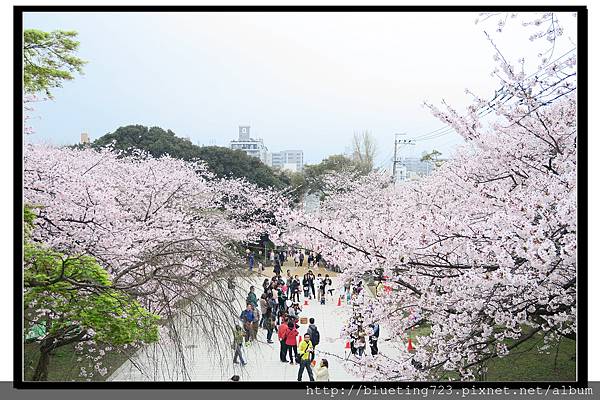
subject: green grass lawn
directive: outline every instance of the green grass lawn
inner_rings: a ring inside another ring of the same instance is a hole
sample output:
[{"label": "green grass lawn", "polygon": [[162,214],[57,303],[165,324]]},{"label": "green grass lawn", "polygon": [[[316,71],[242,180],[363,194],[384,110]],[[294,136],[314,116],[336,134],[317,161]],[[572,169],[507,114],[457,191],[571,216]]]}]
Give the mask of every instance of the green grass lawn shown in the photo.
[{"label": "green grass lawn", "polygon": [[[488,361],[488,371],[485,381],[574,381],[576,377],[576,363],[574,357],[576,353],[576,341],[564,338],[559,343],[552,346],[542,354],[536,349],[543,344],[543,335],[539,333],[515,349],[506,357],[493,359]],[[429,335],[431,331],[430,327],[426,325],[416,328],[411,334],[414,343],[418,346],[418,337]],[[445,378],[457,378],[457,374],[448,374]],[[506,343],[511,345],[511,340]]]},{"label": "green grass lawn", "polygon": [[[485,381],[574,381],[576,377],[576,364],[575,360],[576,348],[576,341],[564,337],[559,343],[552,346],[542,354],[536,349],[543,344],[543,335],[539,333],[522,344],[506,357],[493,359],[488,362],[488,372]],[[413,339],[413,344],[418,346],[418,336],[428,336],[431,332],[430,326],[424,325],[415,328],[410,334]],[[375,295],[375,285],[367,285],[368,289]],[[456,374],[448,374],[448,377],[457,378]],[[510,345],[510,340],[506,343]]]},{"label": "green grass lawn", "polygon": [[[83,367],[90,370],[88,363],[85,358],[80,362],[76,361],[79,356],[75,351],[74,344],[63,346],[56,350],[50,361],[48,376],[48,381],[84,381],[87,379],[79,376],[80,368]],[[103,366],[107,368],[108,372],[104,377],[97,373],[90,379],[93,381],[105,381],[110,374],[127,360],[128,355],[119,351],[115,351],[107,353],[103,360]],[[24,380],[31,380],[33,374],[39,357],[39,345],[35,343],[25,344],[24,351]]]}]

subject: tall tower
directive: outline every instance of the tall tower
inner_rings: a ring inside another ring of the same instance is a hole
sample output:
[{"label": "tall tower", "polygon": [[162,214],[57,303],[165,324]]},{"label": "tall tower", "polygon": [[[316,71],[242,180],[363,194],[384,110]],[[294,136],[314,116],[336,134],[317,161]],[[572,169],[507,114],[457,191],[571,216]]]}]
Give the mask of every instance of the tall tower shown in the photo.
[{"label": "tall tower", "polygon": [[80,143],[83,144],[89,144],[90,142],[90,141],[88,133],[84,132],[82,132],[80,138]]},{"label": "tall tower", "polygon": [[250,126],[239,126],[239,141],[249,141],[250,137]]}]

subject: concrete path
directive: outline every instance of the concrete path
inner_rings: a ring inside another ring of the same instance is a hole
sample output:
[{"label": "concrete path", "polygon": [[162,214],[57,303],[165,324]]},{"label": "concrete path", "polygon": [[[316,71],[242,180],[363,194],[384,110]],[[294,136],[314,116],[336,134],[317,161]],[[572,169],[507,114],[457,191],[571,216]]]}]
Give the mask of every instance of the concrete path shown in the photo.
[{"label": "concrete path", "polygon": [[[158,343],[146,346],[138,351],[131,360],[126,362],[112,374],[109,380],[121,381],[202,381],[229,380],[232,375],[239,375],[243,381],[292,381],[297,380],[298,366],[279,361],[279,344],[276,333],[273,334],[273,344],[266,344],[266,331],[259,328],[258,341],[244,348],[244,357],[248,364],[244,367],[232,364],[233,352],[231,345],[231,339],[220,341],[218,345],[212,344],[198,333],[193,320],[188,319],[177,321],[183,345],[179,348],[176,342],[164,337]],[[360,378],[349,375],[342,365],[344,358],[349,356],[345,347],[346,341],[340,338],[341,328],[351,313],[351,307],[343,302],[341,306],[337,306],[337,292],[332,297],[328,297],[326,304],[322,305],[315,300],[309,300],[309,306],[304,306],[300,316],[313,317],[321,335],[316,354],[317,363],[323,357],[319,352],[326,352],[340,357],[325,356],[329,362],[330,379],[337,381],[360,380]],[[385,340],[385,329],[382,329],[379,349],[389,355],[401,350],[402,346]],[[255,286],[260,287],[264,276],[256,275]],[[300,325],[299,331],[302,335],[306,332],[308,325]],[[339,283],[334,276],[332,285],[336,287]],[[308,374],[304,372],[304,381],[308,380]]]}]

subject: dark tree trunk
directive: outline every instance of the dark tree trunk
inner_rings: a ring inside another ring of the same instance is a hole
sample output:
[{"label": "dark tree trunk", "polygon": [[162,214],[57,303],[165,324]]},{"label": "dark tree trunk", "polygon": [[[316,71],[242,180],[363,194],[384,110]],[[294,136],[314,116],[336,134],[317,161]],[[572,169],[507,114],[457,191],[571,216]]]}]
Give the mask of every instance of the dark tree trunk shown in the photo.
[{"label": "dark tree trunk", "polygon": [[34,381],[47,381],[48,375],[48,369],[50,361],[50,350],[44,346],[40,346],[40,356],[34,373],[32,379]]},{"label": "dark tree trunk", "polygon": [[[83,331],[74,336],[66,338],[62,337],[62,340],[57,339],[55,336],[49,337],[43,340],[40,344],[40,357],[32,378],[33,381],[47,381],[48,377],[48,370],[50,362],[51,352],[58,348],[72,343],[81,341],[86,335],[85,329]],[[66,330],[69,331],[76,329],[74,325]]]}]

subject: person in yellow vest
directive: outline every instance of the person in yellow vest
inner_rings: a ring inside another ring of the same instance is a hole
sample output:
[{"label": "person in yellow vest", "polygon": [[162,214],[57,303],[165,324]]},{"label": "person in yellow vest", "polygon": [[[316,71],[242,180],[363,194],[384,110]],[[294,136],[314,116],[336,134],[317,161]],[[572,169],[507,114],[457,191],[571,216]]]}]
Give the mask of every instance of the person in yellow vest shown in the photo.
[{"label": "person in yellow vest", "polygon": [[311,366],[311,354],[314,350],[313,346],[310,340],[310,334],[306,333],[304,336],[304,340],[298,344],[298,356],[300,360],[299,364],[298,381],[302,381],[304,369],[306,369],[308,373],[310,381],[314,381],[313,373]]}]

